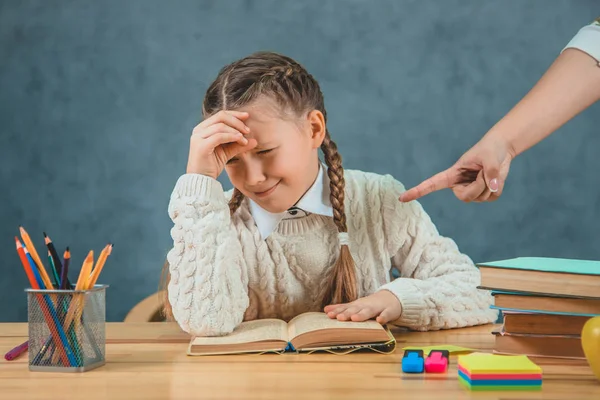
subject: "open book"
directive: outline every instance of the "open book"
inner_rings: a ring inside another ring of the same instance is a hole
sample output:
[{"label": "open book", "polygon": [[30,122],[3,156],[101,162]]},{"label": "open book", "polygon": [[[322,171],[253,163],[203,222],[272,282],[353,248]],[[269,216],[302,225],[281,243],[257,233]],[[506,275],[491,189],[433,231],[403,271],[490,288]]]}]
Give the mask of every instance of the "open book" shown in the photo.
[{"label": "open book", "polygon": [[323,350],[335,353],[346,353],[360,349],[369,349],[383,353],[393,352],[396,343],[394,337],[388,329],[375,321],[371,320],[362,322],[339,321],[329,318],[326,314],[317,312],[310,312],[299,315],[288,322],[276,319],[265,319],[242,322],[230,335],[218,337],[193,337],[188,347],[187,355],[207,355],[274,352],[281,353],[286,351],[309,352]]}]

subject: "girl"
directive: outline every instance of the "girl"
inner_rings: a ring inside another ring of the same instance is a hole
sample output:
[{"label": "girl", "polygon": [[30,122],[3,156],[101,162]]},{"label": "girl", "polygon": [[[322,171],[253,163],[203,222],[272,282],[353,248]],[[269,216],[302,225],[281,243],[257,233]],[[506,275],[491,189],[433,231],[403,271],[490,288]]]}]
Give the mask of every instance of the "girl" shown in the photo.
[{"label": "girl", "polygon": [[[405,188],[390,176],[343,169],[340,155],[327,129],[323,96],[316,80],[297,62],[280,54],[259,52],[224,67],[208,89],[203,105],[204,121],[194,128],[191,138],[187,172],[176,183],[169,206],[169,214],[175,225],[171,232],[174,244],[167,257],[168,287],[165,313],[176,320],[184,331],[197,336],[215,336],[229,334],[241,321],[262,318],[278,318],[286,320],[306,311],[325,311],[329,317],[344,321],[361,321],[374,318],[381,323],[390,323],[418,330],[433,330],[489,323],[496,321],[497,313],[490,309],[492,295],[476,288],[480,281],[479,272],[468,257],[460,253],[453,241],[440,235],[418,202],[402,203],[397,200]],[[225,168],[234,188],[225,194],[217,178]],[[401,277],[390,282],[391,267],[399,270]],[[319,147],[323,151],[325,166],[318,159]]]}]

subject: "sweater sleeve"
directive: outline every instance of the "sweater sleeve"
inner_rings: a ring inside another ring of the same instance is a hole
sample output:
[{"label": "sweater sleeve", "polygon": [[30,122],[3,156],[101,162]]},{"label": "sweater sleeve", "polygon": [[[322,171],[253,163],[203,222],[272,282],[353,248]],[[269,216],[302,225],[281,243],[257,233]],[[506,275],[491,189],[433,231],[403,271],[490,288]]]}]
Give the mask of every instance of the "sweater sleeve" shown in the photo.
[{"label": "sweater sleeve", "polygon": [[400,271],[400,277],[384,285],[379,289],[391,291],[402,303],[402,315],[394,324],[416,330],[433,330],[471,326],[497,321],[497,311],[490,308],[492,297],[488,291],[477,289],[480,282],[480,273],[470,258],[460,252],[454,241],[439,234],[435,226],[418,202],[402,203],[397,199],[404,190],[404,186],[387,174],[381,184],[381,195],[385,242],[393,264]]},{"label": "sweater sleeve", "polygon": [[247,275],[243,258],[241,245],[234,226],[231,222],[227,200],[220,183],[211,177],[195,174],[187,174],[180,177],[172,193],[168,210],[174,225],[170,232],[174,243],[167,256],[171,276],[168,287],[168,296],[175,319],[184,331],[197,336],[216,336],[228,334],[242,322],[245,311],[249,304]]},{"label": "sweater sleeve", "polygon": [[565,47],[563,51],[568,48],[576,48],[588,54],[600,63],[600,17],[592,23],[581,28]]}]

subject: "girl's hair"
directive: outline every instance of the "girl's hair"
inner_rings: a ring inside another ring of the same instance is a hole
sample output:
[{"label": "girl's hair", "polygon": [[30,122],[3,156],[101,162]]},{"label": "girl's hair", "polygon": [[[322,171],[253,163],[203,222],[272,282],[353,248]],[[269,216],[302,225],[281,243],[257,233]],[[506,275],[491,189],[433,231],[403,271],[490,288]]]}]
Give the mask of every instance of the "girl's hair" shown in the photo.
[{"label": "girl's hair", "polygon": [[[230,64],[221,69],[217,77],[207,90],[202,109],[204,119],[222,110],[235,110],[247,105],[264,96],[276,101],[281,111],[292,112],[297,118],[313,110],[321,111],[326,121],[327,116],[322,92],[318,83],[300,64],[288,57],[272,52],[257,52]],[[321,300],[322,306],[353,301],[358,297],[357,289],[355,265],[347,244],[347,240],[343,240],[338,258],[328,275],[326,289]],[[327,129],[321,148],[328,168],[327,174],[330,180],[330,199],[333,210],[333,218],[339,233],[347,233],[346,216],[344,210],[345,188],[344,173],[341,157],[338,152],[336,144],[332,140]],[[168,264],[165,264],[161,280],[163,312],[168,319],[172,319],[172,313],[167,294],[167,289],[169,277]],[[229,203],[230,212],[232,216],[244,201],[244,195],[235,187]]]}]

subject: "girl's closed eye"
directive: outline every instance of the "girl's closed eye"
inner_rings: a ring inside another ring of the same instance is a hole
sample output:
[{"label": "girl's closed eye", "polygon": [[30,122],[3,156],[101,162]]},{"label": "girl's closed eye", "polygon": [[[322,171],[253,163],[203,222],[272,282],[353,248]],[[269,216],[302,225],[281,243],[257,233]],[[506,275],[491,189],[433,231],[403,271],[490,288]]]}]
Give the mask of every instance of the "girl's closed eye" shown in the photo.
[{"label": "girl's closed eye", "polygon": [[277,148],[272,148],[270,149],[266,149],[258,151],[257,152],[258,155],[265,155],[274,151]]},{"label": "girl's closed eye", "polygon": [[[271,148],[273,149],[268,149],[257,151],[257,154],[260,155],[265,155],[271,152],[277,148]],[[228,160],[226,164],[231,164],[239,160],[237,158],[233,158],[229,160]]]}]

